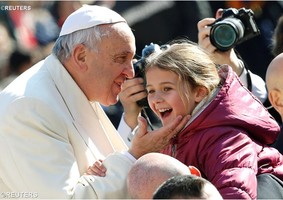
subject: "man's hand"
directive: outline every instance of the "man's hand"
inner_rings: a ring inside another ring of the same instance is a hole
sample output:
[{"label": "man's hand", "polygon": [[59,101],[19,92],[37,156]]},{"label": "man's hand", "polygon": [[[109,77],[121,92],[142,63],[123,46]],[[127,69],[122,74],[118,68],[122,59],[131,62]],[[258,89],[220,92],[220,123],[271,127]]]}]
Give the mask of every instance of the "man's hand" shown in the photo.
[{"label": "man's hand", "polygon": [[[242,73],[243,67],[240,60],[237,56],[233,48],[229,50],[224,52],[217,50],[217,48],[211,44],[210,39],[210,33],[211,27],[210,25],[215,22],[216,18],[206,18],[201,20],[200,20],[197,25],[198,29],[198,43],[200,47],[206,50],[212,54],[213,56],[214,62],[221,65],[223,64],[227,64],[231,66],[238,76]],[[219,17],[219,14],[216,14],[217,17]],[[221,12],[221,8],[220,10],[217,12]]]},{"label": "man's hand", "polygon": [[148,132],[147,128],[147,124],[146,120],[142,117],[139,117],[139,126],[136,132],[132,141],[132,145],[129,151],[136,159],[147,153],[154,152],[158,152],[166,147],[169,143],[172,137],[173,137],[182,130],[185,125],[189,119],[191,117],[189,116],[184,116],[186,117],[178,116],[172,122],[161,128],[157,130]]},{"label": "man's hand", "polygon": [[122,90],[119,95],[119,98],[123,106],[124,110],[124,119],[128,126],[132,128],[133,129],[137,126],[138,122],[137,119],[141,111],[141,107],[138,106],[136,102],[146,97],[147,95],[144,85],[143,86],[144,80],[141,78],[134,78],[125,81],[122,86]]}]

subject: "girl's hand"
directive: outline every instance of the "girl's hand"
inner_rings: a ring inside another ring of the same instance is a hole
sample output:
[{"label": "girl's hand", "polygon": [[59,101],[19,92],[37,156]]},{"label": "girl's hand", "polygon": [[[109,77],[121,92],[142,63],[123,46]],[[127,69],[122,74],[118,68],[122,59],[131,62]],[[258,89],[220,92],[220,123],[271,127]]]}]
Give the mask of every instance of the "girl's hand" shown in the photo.
[{"label": "girl's hand", "polygon": [[86,174],[89,175],[93,175],[102,177],[106,176],[106,168],[103,166],[102,161],[100,158],[99,160],[94,163],[93,165],[88,168]]}]

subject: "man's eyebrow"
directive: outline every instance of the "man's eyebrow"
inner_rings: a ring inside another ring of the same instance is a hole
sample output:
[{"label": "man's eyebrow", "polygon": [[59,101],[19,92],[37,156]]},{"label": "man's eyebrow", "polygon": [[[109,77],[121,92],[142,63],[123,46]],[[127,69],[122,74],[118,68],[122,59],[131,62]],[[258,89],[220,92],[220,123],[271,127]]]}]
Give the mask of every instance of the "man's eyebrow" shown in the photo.
[{"label": "man's eyebrow", "polygon": [[124,52],[120,52],[112,55],[113,60],[114,59],[122,56],[127,56],[131,54],[131,52],[129,51],[122,51]]}]

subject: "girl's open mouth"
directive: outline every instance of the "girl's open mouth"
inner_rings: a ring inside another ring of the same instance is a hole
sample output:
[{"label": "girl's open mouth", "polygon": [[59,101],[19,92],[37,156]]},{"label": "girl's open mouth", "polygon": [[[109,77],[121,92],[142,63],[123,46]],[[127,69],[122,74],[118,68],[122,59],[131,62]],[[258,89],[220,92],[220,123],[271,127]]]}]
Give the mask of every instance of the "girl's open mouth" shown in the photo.
[{"label": "girl's open mouth", "polygon": [[160,116],[163,118],[167,118],[165,117],[169,116],[172,111],[172,109],[170,108],[163,108],[165,109],[160,109],[158,110],[160,114]]}]

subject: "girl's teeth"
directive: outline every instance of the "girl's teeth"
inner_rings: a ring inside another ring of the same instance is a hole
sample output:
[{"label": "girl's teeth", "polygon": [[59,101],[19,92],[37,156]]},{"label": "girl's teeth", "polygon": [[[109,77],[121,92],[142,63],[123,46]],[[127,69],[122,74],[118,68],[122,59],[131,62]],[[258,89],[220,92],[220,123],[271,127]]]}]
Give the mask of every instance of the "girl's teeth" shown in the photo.
[{"label": "girl's teeth", "polygon": [[169,110],[171,109],[159,109],[159,112],[164,112]]}]

